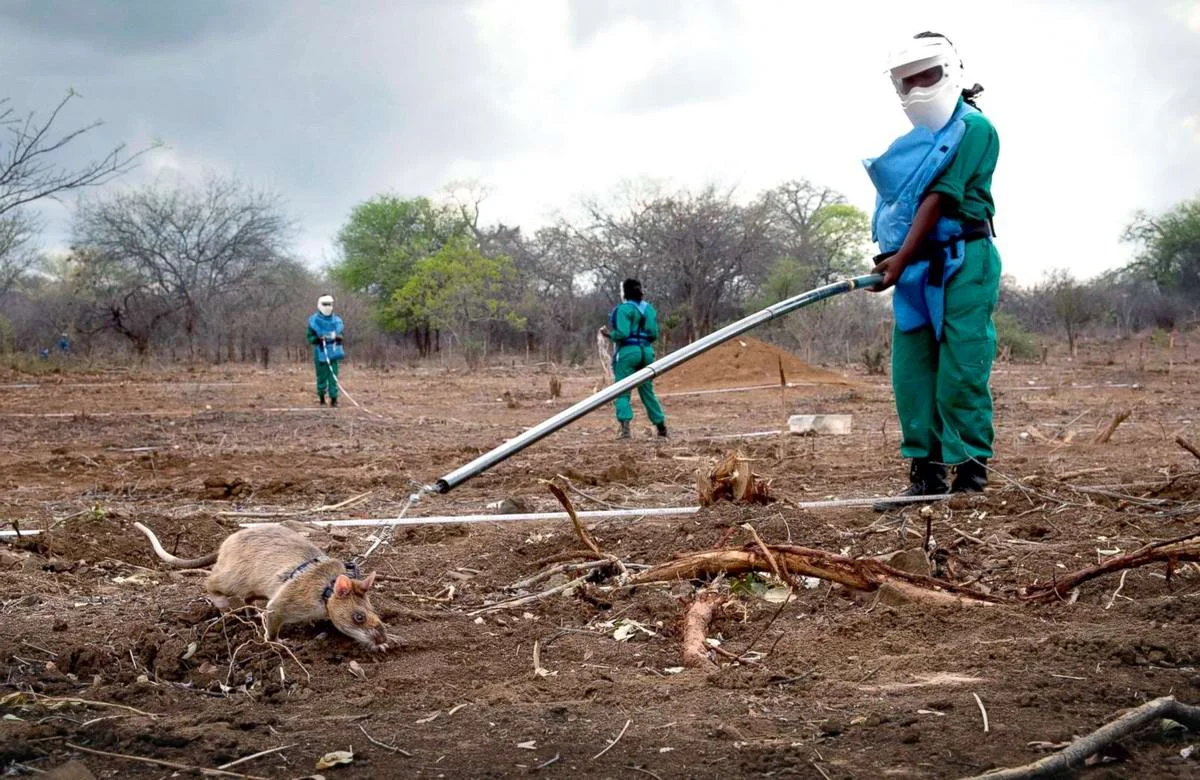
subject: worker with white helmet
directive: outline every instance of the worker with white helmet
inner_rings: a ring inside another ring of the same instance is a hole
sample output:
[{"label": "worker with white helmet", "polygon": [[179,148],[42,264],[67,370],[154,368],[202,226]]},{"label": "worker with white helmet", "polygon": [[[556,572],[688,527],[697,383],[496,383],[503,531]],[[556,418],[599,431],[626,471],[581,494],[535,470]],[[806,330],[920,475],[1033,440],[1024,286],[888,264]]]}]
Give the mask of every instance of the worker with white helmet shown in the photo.
[{"label": "worker with white helmet", "polygon": [[[941,34],[925,32],[905,42],[889,56],[888,72],[913,130],[895,141],[882,156],[865,162],[878,194],[872,222],[873,236],[882,250],[875,270],[884,277],[877,291],[894,286],[893,387],[902,430],[901,454],[911,460],[909,496],[984,490],[993,441],[992,402],[988,382],[997,344],[991,316],[998,297],[1001,261],[993,242],[991,183],[999,152],[998,132],[974,104],[982,86],[966,87],[962,62],[952,43]],[[947,465],[956,467],[953,482],[949,484]]]},{"label": "worker with white helmet", "polygon": [[319,297],[316,311],[309,317],[306,337],[308,342],[313,345],[318,400],[321,406],[326,405],[326,395],[328,394],[330,406],[336,407],[339,393],[338,374],[340,361],[344,358],[343,339],[343,320],[333,312],[334,298],[327,294]]}]

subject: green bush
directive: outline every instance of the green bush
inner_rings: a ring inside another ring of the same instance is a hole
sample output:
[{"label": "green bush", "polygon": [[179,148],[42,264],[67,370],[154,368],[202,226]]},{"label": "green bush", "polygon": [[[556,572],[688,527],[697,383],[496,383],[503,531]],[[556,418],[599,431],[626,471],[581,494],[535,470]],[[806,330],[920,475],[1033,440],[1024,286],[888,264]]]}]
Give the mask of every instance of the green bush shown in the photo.
[{"label": "green bush", "polygon": [[1016,360],[1032,360],[1039,359],[1041,355],[1041,345],[1035,336],[1014,316],[1006,312],[996,312],[993,317],[997,338],[997,349],[1000,354],[1007,353],[1010,358]]}]

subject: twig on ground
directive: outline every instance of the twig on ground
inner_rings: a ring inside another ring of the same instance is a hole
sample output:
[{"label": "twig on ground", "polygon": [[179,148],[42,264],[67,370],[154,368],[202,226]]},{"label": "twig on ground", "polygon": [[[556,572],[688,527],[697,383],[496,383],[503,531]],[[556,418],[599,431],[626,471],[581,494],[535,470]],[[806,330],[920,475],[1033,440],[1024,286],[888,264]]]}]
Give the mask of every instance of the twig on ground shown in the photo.
[{"label": "twig on ground", "polygon": [[149,718],[157,718],[161,715],[144,711],[120,704],[72,697],[54,697],[32,692],[16,692],[0,698],[0,705],[13,706],[31,701],[46,702],[52,706],[71,704],[118,709]]},{"label": "twig on ground", "polygon": [[596,760],[613,748],[622,738],[633,721],[628,719],[619,734],[600,752],[593,756],[591,760]]},{"label": "twig on ground", "polygon": [[590,570],[611,564],[611,560],[605,560],[577,563],[565,563],[554,566],[510,585],[508,589],[519,590],[531,587],[558,574],[569,571]]},{"label": "twig on ground", "polygon": [[534,771],[538,771],[545,768],[550,766],[560,760],[561,756],[561,753],[556,753],[552,758],[534,767]]},{"label": "twig on ground", "polygon": [[395,746],[384,743],[372,737],[360,723],[359,725],[360,730],[371,743],[377,746],[402,755],[406,757],[412,757],[412,753]]},{"label": "twig on ground", "polygon": [[772,626],[784,609],[790,602],[795,591],[794,585],[792,586],[767,623],[758,633],[741,653],[736,656],[736,660],[743,661],[744,659]]},{"label": "twig on ground", "polygon": [[1181,447],[1186,450],[1198,459],[1200,459],[1200,448],[1198,448],[1181,435],[1176,437],[1175,442]]},{"label": "twig on ground", "polygon": [[298,742],[290,745],[285,745],[258,752],[219,766],[218,769],[222,770],[226,770],[259,758],[289,749],[297,746]]},{"label": "twig on ground", "polygon": [[578,495],[600,505],[613,509],[635,509],[636,507],[612,503],[592,495],[574,486],[570,479],[562,474],[556,474],[556,478],[560,479],[567,488]]},{"label": "twig on ground", "polygon": [[192,772],[197,772],[205,776],[214,776],[242,778],[246,780],[269,780],[260,776],[249,775],[222,770],[199,767],[162,760],[97,750],[76,745],[70,742],[63,742],[67,747],[83,752],[105,757],[123,759],[137,762],[166,767],[181,771]]},{"label": "twig on ground", "polygon": [[541,480],[564,508],[570,518],[577,535],[586,547],[598,556],[605,557],[605,555],[583,527],[579,519],[572,503],[560,486],[549,480]]},{"label": "twig on ground", "polygon": [[1128,573],[1128,569],[1122,571],[1118,586],[1112,595],[1109,601],[1106,605],[1105,609],[1110,609],[1113,607],[1125,584],[1126,577]]},{"label": "twig on ground", "polygon": [[810,760],[810,764],[818,771],[825,780],[832,780],[828,773],[819,765],[816,761]]},{"label": "twig on ground", "polygon": [[518,606],[544,599],[583,584],[588,579],[586,574],[561,585],[531,595],[508,600],[485,606],[467,613],[470,618],[491,612]]},{"label": "twig on ground", "polygon": [[1150,701],[1083,737],[1075,740],[1066,748],[1060,752],[1020,767],[997,770],[963,780],[1033,780],[1037,778],[1057,777],[1080,765],[1088,758],[1115,741],[1129,735],[1155,720],[1166,718],[1179,722],[1193,730],[1200,730],[1200,707],[1182,704],[1173,697],[1167,696]]},{"label": "twig on ground", "polygon": [[971,692],[977,704],[981,714],[983,723],[983,729],[984,733],[989,733],[990,731],[988,714],[981,699],[977,693]]},{"label": "twig on ground", "polygon": [[780,568],[774,556],[757,532],[750,523],[743,523],[742,528],[750,533],[755,542],[766,558],[775,577],[784,582],[788,582]]}]

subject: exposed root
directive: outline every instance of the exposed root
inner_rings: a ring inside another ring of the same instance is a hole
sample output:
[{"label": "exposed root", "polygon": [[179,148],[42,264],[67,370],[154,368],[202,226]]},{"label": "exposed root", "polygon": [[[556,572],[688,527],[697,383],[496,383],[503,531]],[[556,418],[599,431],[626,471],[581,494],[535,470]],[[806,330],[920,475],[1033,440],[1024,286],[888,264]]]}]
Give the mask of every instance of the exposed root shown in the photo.
[{"label": "exposed root", "polygon": [[683,664],[688,667],[715,670],[717,665],[709,658],[707,640],[708,630],[715,610],[725,598],[718,592],[711,590],[701,590],[685,613],[682,646],[682,656]]},{"label": "exposed root", "polygon": [[1112,419],[1103,431],[1098,434],[1094,440],[1094,444],[1104,444],[1108,443],[1116,429],[1119,425],[1130,417],[1132,413],[1133,409],[1126,409],[1117,413]]},{"label": "exposed root", "polygon": [[1166,562],[1168,579],[1179,562],[1200,561],[1200,531],[1173,539],[1151,543],[1129,554],[1113,557],[1101,564],[1089,567],[1047,584],[1030,586],[1023,595],[1026,600],[1047,601],[1063,598],[1081,584],[1106,574],[1122,571],[1156,562]]},{"label": "exposed root", "polygon": [[[868,592],[883,590],[907,600],[931,604],[982,605],[1005,603],[1002,599],[926,576],[908,573],[871,559],[853,559],[813,549],[790,545],[767,545],[767,549],[788,574],[815,577],[859,591]],[[692,553],[653,567],[632,577],[631,584],[713,577],[721,573],[734,576],[754,571],[771,571],[771,564],[760,549],[727,549]]]},{"label": "exposed root", "polygon": [[1076,740],[1060,752],[1020,767],[993,771],[963,780],[1031,780],[1038,778],[1059,777],[1076,767],[1108,745],[1137,731],[1153,721],[1163,718],[1173,719],[1194,731],[1200,731],[1200,707],[1183,704],[1168,696],[1150,701],[1086,736]]}]

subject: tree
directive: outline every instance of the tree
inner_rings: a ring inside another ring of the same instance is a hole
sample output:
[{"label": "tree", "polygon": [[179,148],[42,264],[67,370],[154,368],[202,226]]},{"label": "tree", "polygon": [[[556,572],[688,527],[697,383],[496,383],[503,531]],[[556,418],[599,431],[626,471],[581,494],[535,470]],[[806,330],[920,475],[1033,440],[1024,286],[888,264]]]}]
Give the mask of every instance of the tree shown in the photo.
[{"label": "tree", "polygon": [[770,221],[771,250],[776,259],[784,261],[784,267],[771,272],[778,284],[781,274],[789,270],[799,291],[831,282],[842,277],[865,272],[870,234],[870,222],[868,216],[856,207],[849,205],[840,193],[804,180],[787,182],[763,194],[761,199]]},{"label": "tree", "polygon": [[81,204],[75,219],[74,232],[81,262],[99,264],[96,276],[124,292],[111,298],[110,322],[119,332],[133,315],[129,307],[152,301],[179,314],[193,358],[197,331],[219,309],[241,295],[248,283],[269,268],[285,262],[292,226],[276,194],[252,188],[233,178],[213,177],[198,187],[179,180],[165,185],[157,184]]},{"label": "tree", "polygon": [[33,241],[40,227],[36,219],[25,211],[15,210],[0,216],[0,295],[7,293],[18,283],[37,262],[33,246]]},{"label": "tree", "polygon": [[716,321],[737,313],[753,280],[761,274],[766,242],[766,220],[760,203],[741,206],[734,201],[732,192],[709,186],[695,194],[683,191],[668,195],[652,188],[627,192],[623,201],[611,207],[593,200],[585,204],[587,224],[569,227],[574,253],[590,271],[596,286],[615,303],[623,277],[639,277],[666,321],[677,316],[689,341],[711,330]]},{"label": "tree", "polygon": [[473,363],[481,350],[485,356],[488,350],[487,337],[489,326],[500,323],[519,328],[525,326],[522,318],[513,310],[512,299],[516,278],[515,268],[509,257],[485,257],[469,238],[459,237],[450,241],[433,255],[418,260],[406,284],[394,293],[392,302],[396,321],[408,325],[424,322],[449,331],[462,346],[469,362]]},{"label": "tree", "polygon": [[1082,327],[1097,318],[1101,312],[1099,301],[1088,287],[1079,283],[1070,272],[1063,269],[1052,269],[1046,273],[1045,280],[1034,292],[1048,297],[1053,315],[1066,332],[1070,354],[1074,358],[1077,354],[1077,338]]},{"label": "tree", "polygon": [[7,142],[0,141],[0,285],[0,294],[7,292],[30,267],[30,243],[40,227],[22,208],[35,201],[72,191],[104,184],[131,169],[141,155],[160,144],[130,154],[126,152],[124,144],[118,145],[99,157],[78,167],[65,167],[55,162],[55,156],[73,142],[102,125],[99,121],[58,134],[54,126],[61,113],[78,94],[71,89],[44,120],[31,113],[20,116],[7,98],[0,99],[0,124]]},{"label": "tree", "polygon": [[1153,281],[1165,292],[1175,293],[1194,301],[1200,292],[1200,198],[1181,202],[1159,216],[1140,211],[1125,231],[1124,240],[1139,246],[1139,254],[1127,269],[1135,275]]}]

